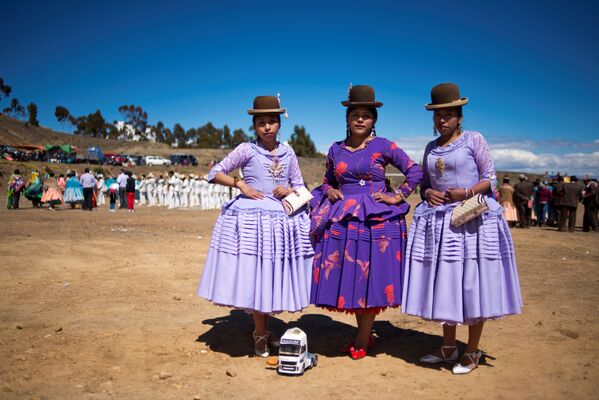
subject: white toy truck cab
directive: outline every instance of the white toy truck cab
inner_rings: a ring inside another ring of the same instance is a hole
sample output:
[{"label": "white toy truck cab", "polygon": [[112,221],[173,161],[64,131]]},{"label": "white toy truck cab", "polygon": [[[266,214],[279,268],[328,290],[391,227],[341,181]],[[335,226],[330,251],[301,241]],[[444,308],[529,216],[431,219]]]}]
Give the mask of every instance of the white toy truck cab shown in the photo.
[{"label": "white toy truck cab", "polygon": [[302,375],[306,370],[316,366],[318,361],[318,355],[308,352],[307,336],[305,332],[298,328],[292,328],[287,330],[280,340],[278,372],[281,374]]}]

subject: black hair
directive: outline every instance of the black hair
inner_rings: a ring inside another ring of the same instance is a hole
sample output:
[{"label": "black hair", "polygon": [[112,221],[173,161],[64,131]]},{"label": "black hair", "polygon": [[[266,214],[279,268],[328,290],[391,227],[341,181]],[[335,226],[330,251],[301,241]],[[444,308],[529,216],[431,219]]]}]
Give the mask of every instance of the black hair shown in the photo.
[{"label": "black hair", "polygon": [[89,173],[90,171],[90,169],[89,168],[85,168],[84,171],[85,173]]},{"label": "black hair", "polygon": [[20,170],[19,169],[15,169],[14,172],[14,174],[19,175],[20,175]]},{"label": "black hair", "polygon": [[[281,118],[280,114],[260,114],[263,115],[274,115],[277,119],[279,124],[281,124]],[[257,117],[261,115],[253,115],[252,120],[252,126],[256,127],[255,126],[255,122]]]},{"label": "black hair", "polygon": [[[373,126],[377,121],[378,117],[378,113],[376,108],[374,107],[366,107],[373,116]],[[349,106],[351,107],[347,107],[346,114],[346,119],[348,118],[350,113],[354,110],[360,106]]]}]

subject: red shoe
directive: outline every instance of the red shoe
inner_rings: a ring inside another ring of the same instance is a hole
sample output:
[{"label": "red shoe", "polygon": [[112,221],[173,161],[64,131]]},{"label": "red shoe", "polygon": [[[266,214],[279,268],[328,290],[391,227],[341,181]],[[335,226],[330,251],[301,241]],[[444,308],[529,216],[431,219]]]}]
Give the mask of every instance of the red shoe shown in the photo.
[{"label": "red shoe", "polygon": [[352,349],[350,349],[350,356],[353,360],[357,360],[363,358],[367,355],[367,350],[365,349],[356,349],[352,347]]},{"label": "red shoe", "polygon": [[369,339],[365,350],[364,348],[357,349],[352,346],[349,350],[350,357],[354,360],[357,360],[363,358],[367,355],[367,353],[374,345],[374,337],[370,334]]}]

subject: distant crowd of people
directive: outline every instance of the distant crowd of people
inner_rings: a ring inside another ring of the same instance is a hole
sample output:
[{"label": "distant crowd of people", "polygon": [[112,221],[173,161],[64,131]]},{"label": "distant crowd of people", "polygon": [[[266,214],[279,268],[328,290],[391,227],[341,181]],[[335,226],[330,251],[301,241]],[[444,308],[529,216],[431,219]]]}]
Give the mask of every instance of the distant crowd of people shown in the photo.
[{"label": "distant crowd of people", "polygon": [[518,183],[512,188],[509,178],[505,177],[502,184],[499,188],[499,200],[504,209],[504,216],[511,225],[521,228],[528,228],[532,225],[540,226],[552,226],[563,232],[574,232],[578,205],[582,203],[584,207],[583,232],[598,232],[599,185],[596,179],[585,176],[581,185],[576,176],[565,177],[558,175],[552,179],[529,181],[528,176],[521,174]]},{"label": "distant crowd of people", "polygon": [[[117,208],[135,212],[135,205],[163,207],[170,209],[191,207],[204,210],[221,208],[225,203],[239,194],[239,189],[209,183],[207,177],[170,171],[166,176],[150,174],[138,177],[126,169],[121,169],[117,176],[94,174],[87,167],[81,175],[71,170],[57,176],[49,170],[42,177],[37,170],[32,170],[27,182],[16,169],[8,181],[7,209],[18,209],[22,195],[31,202],[33,207],[55,210],[57,205],[66,204],[73,208],[90,211],[108,203],[110,212],[116,212]],[[520,174],[519,181],[513,188],[506,176],[498,189],[499,200],[504,209],[504,217],[512,227],[527,228],[531,226],[546,226],[555,227],[560,231],[574,231],[578,206],[581,202],[584,207],[583,231],[599,231],[599,183],[585,175],[582,186],[576,176],[565,177],[559,175],[550,179],[530,181],[526,175]]]},{"label": "distant crowd of people", "polygon": [[52,211],[62,204],[88,211],[108,203],[110,212],[116,212],[117,208],[135,212],[135,205],[156,206],[163,206],[171,209],[192,207],[205,210],[210,209],[219,209],[228,201],[239,194],[239,189],[209,183],[206,178],[193,174],[186,175],[171,170],[166,176],[160,175],[156,177],[152,173],[138,177],[130,171],[123,169],[115,176],[93,173],[87,167],[82,174],[72,171],[56,176],[54,172],[48,171],[42,177],[38,170],[32,170],[27,182],[19,170],[15,170],[8,181],[7,202],[7,209],[19,209],[22,194],[36,208],[46,208]]}]

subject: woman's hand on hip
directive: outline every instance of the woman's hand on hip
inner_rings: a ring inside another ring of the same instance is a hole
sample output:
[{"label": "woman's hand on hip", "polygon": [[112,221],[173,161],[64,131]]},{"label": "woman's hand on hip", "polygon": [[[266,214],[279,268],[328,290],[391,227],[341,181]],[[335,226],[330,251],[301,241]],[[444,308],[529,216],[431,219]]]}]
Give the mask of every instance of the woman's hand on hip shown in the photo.
[{"label": "woman's hand on hip", "polygon": [[336,202],[338,200],[343,200],[343,195],[339,190],[334,188],[329,188],[326,193],[328,200],[332,203]]},{"label": "woman's hand on hip", "polygon": [[274,188],[272,193],[276,198],[281,199],[289,195],[293,192],[293,189],[289,187],[281,186],[283,185],[279,185]]},{"label": "woman's hand on hip", "polygon": [[390,205],[394,205],[398,204],[403,200],[400,196],[390,195],[386,193],[380,192],[376,192],[372,194],[372,196],[377,202],[384,203]]},{"label": "woman's hand on hip", "polygon": [[264,198],[264,194],[254,189],[250,186],[245,183],[244,183],[239,182],[238,187],[242,193],[242,194],[251,199],[262,199]]},{"label": "woman's hand on hip", "polygon": [[435,207],[433,206],[438,206],[443,205],[445,200],[444,195],[444,193],[432,189],[428,189],[426,192],[426,199],[429,205]]}]

